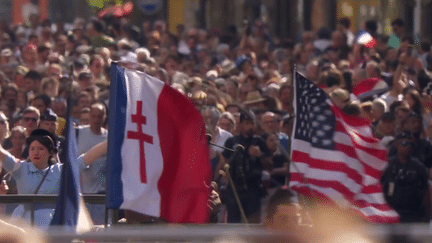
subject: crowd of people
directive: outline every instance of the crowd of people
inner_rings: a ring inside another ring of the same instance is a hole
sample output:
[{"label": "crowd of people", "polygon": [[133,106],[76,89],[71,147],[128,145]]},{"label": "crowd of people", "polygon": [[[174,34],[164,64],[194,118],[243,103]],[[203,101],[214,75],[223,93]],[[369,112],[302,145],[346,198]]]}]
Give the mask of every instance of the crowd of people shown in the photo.
[{"label": "crowd of people", "polygon": [[[1,193],[36,193],[45,188],[36,182],[58,175],[61,166],[53,155],[62,153],[62,149],[69,85],[72,79],[72,117],[77,126],[76,132],[79,154],[93,152],[80,168],[82,193],[104,193],[106,188],[106,157],[99,157],[104,152],[89,149],[106,140],[111,62],[117,62],[125,68],[135,69],[156,77],[188,97],[202,113],[211,142],[219,146],[209,146],[214,181],[219,182],[217,188],[224,206],[213,222],[246,223],[270,222],[261,213],[273,192],[289,184],[289,165],[290,137],[294,118],[293,97],[293,74],[296,70],[324,90],[337,106],[350,115],[363,117],[370,120],[373,133],[389,151],[389,169],[384,174],[382,181],[386,199],[402,215],[418,215],[405,220],[415,222],[431,218],[428,179],[432,161],[431,79],[432,61],[431,44],[426,40],[418,40],[405,33],[403,20],[397,19],[392,22],[393,34],[389,36],[377,33],[377,22],[367,21],[359,33],[352,33],[349,18],[338,19],[336,30],[323,27],[316,32],[306,30],[298,41],[271,36],[265,22],[257,20],[240,28],[229,26],[225,29],[186,29],[184,25],[178,25],[175,33],[169,33],[165,21],[145,22],[140,26],[133,25],[126,19],[107,17],[100,19],[94,17],[87,20],[77,18],[69,31],[62,24],[31,17],[29,25],[11,25],[3,22],[0,26],[0,82],[1,86],[0,117],[2,176]],[[221,169],[231,175],[235,190],[221,174]],[[374,44],[359,41],[358,35],[369,35]],[[299,206],[294,198],[289,201],[297,211]],[[60,188],[50,188],[46,193],[56,193]],[[401,200],[402,196],[410,194],[412,200]],[[233,154],[229,149],[236,150],[242,144],[242,150]],[[41,129],[48,131],[51,136],[41,133]],[[238,206],[237,195],[242,207]],[[402,166],[408,163],[416,166]]]}]

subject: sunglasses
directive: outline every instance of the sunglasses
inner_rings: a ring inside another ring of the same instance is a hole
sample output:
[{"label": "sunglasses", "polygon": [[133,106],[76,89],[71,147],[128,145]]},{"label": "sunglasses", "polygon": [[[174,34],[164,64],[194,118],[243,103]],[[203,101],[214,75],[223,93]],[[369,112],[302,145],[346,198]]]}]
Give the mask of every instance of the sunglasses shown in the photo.
[{"label": "sunglasses", "polygon": [[413,142],[403,141],[402,140],[401,144],[403,147],[414,146],[414,143]]},{"label": "sunglasses", "polygon": [[28,121],[37,122],[38,119],[36,118],[29,117],[25,117],[24,116],[23,121],[28,122]]}]

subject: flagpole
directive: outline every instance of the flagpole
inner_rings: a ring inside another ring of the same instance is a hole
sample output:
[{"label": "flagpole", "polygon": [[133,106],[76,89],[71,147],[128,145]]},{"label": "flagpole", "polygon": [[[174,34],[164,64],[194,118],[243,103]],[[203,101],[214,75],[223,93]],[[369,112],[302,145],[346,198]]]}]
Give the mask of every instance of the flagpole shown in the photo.
[{"label": "flagpole", "polygon": [[242,205],[236,189],[233,181],[231,176],[229,172],[230,166],[229,164],[225,164],[224,169],[223,171],[220,172],[224,172],[227,177],[228,177],[229,183],[233,192],[233,194],[238,205],[243,223],[244,223],[247,225],[249,224],[246,216]]},{"label": "flagpole", "polygon": [[[291,142],[291,147],[289,148],[291,153],[289,155],[287,151],[288,150],[284,150],[285,155],[289,158],[290,158],[290,163],[300,176],[303,183],[304,184],[305,184],[308,189],[311,196],[312,201],[315,202],[317,201],[317,198],[315,194],[311,188],[306,178],[303,173],[302,174],[300,170],[295,163],[292,162],[292,144]],[[296,101],[297,97],[296,90],[296,76],[297,72],[296,68],[296,64],[294,64],[293,78],[292,83],[294,89],[293,94],[294,92],[293,101],[295,102],[293,105],[294,115],[294,119],[296,119],[297,110],[296,107],[297,106]],[[305,215],[306,213],[308,217],[311,222],[312,225],[312,219],[310,218],[310,214],[308,209],[309,205],[306,200],[304,195],[300,194],[298,194],[299,198],[304,206],[305,210]],[[293,127],[290,140],[294,137],[295,129],[294,127]],[[294,126],[296,125],[296,122],[293,122]]]}]

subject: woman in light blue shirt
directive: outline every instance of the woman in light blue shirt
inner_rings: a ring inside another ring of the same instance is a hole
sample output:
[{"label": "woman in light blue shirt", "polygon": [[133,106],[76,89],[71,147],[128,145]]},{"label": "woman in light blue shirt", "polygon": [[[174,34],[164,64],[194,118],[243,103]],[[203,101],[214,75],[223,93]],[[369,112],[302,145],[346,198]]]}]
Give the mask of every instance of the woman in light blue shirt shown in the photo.
[{"label": "woman in light blue shirt", "polygon": [[[27,139],[27,144],[29,147],[29,158],[24,161],[20,161],[13,156],[7,151],[0,146],[0,166],[3,166],[6,170],[11,172],[12,177],[16,180],[17,186],[18,194],[59,194],[60,178],[63,164],[56,162],[56,150],[53,135],[47,131],[42,129],[36,129]],[[54,204],[35,204],[35,225],[43,228],[48,226],[54,213]],[[86,153],[79,157],[78,161],[88,166],[98,157],[106,153],[106,142],[97,145]],[[30,212],[29,208],[21,205],[14,210],[14,216],[30,219]]]}]

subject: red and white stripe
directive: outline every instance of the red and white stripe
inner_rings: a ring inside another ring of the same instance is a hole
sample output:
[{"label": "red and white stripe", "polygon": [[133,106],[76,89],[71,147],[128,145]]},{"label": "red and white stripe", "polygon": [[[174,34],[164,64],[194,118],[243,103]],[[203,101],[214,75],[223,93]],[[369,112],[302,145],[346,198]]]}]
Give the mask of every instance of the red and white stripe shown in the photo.
[{"label": "red and white stripe", "polygon": [[[187,223],[205,223],[208,217],[207,201],[209,197],[209,189],[204,185],[209,184],[211,174],[205,132],[204,122],[199,112],[194,106],[189,99],[159,80],[142,72],[126,69],[124,72],[126,84],[127,104],[124,112],[126,116],[124,140],[121,150],[122,158],[122,170],[121,175],[123,195],[123,202],[120,208],[127,209],[151,216],[165,218],[168,222]],[[141,181],[140,153],[139,140],[127,138],[127,131],[138,131],[137,123],[132,121],[131,115],[137,113],[137,101],[142,101],[142,115],[146,117],[146,124],[142,124],[142,132],[152,137],[152,143],[144,142],[145,160],[146,184]]]},{"label": "red and white stripe", "polygon": [[331,107],[336,118],[336,125],[333,140],[335,144],[335,150],[326,150],[312,147],[310,143],[300,140],[292,139],[292,159],[290,188],[306,195],[313,196],[322,201],[339,206],[344,209],[350,209],[372,222],[398,222],[398,215],[385,201],[379,180],[383,171],[387,164],[386,150],[382,146],[377,139],[373,137],[369,122],[361,118],[346,115],[337,107],[327,100]]}]

